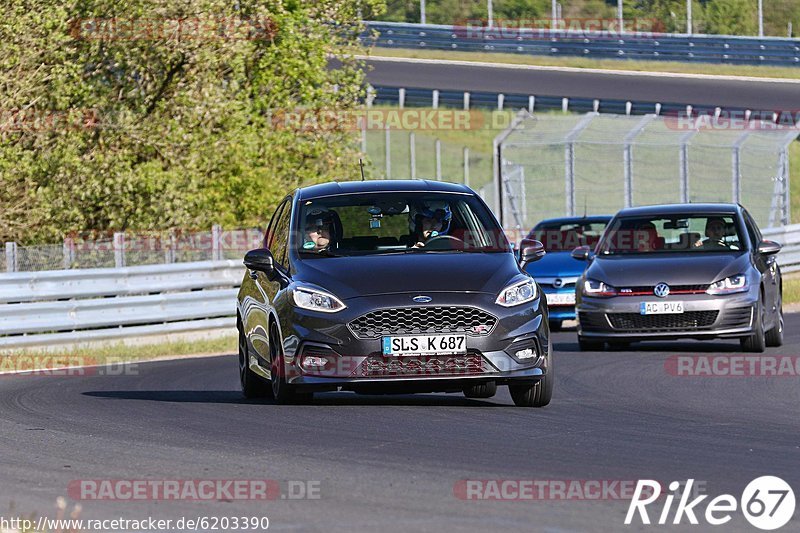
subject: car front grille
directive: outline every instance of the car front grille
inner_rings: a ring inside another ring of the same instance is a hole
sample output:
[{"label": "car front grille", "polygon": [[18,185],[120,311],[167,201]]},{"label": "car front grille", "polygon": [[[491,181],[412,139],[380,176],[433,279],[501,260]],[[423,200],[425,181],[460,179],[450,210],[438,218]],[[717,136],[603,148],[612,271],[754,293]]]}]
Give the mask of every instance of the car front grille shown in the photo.
[{"label": "car front grille", "polygon": [[719,313],[716,309],[712,311],[693,311],[677,314],[642,315],[638,313],[609,313],[607,316],[612,326],[616,330],[650,332],[691,330],[701,328],[708,328],[714,323]]},{"label": "car front grille", "polygon": [[[698,294],[705,293],[709,286],[708,284],[698,284],[694,285],[670,285],[670,295],[679,294]],[[655,286],[630,286],[619,288],[618,294],[621,296],[637,296],[654,294]]]},{"label": "car front grille", "polygon": [[370,356],[352,372],[353,377],[414,376],[432,375],[437,376],[466,375],[481,374],[492,370],[480,355],[473,353],[465,355],[421,357],[385,357],[378,355]]},{"label": "car front grille", "polygon": [[433,307],[413,307],[378,310],[366,314],[350,322],[349,326],[354,335],[361,339],[373,339],[391,335],[434,334],[464,334],[472,336],[486,336],[490,334],[497,322],[497,318],[490,314],[477,308],[458,306],[437,306]]}]

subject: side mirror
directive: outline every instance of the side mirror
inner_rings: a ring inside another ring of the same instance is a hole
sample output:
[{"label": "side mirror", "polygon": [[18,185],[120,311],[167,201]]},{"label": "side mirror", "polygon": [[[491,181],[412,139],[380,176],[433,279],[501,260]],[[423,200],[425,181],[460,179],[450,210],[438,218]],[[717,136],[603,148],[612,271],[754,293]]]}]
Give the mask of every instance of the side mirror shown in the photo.
[{"label": "side mirror", "polygon": [[523,239],[520,244],[520,265],[523,267],[531,262],[537,261],[543,257],[546,253],[544,246],[540,241],[529,239]]},{"label": "side mirror", "polygon": [[577,260],[585,261],[590,259],[592,255],[592,251],[590,246],[586,245],[582,245],[573,249],[571,253],[571,257]]},{"label": "side mirror", "polygon": [[772,255],[778,253],[782,249],[782,245],[776,242],[768,240],[762,240],[758,246],[758,253],[764,255]]},{"label": "side mirror", "polygon": [[275,269],[274,258],[269,250],[265,248],[259,248],[247,252],[243,262],[246,267],[252,271],[261,271],[270,276],[274,275]]}]

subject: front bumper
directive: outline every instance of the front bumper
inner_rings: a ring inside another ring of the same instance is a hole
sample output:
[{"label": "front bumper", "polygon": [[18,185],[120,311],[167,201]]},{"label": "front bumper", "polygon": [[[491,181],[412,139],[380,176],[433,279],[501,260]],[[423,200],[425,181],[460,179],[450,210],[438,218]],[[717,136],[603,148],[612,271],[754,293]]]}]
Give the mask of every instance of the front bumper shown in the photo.
[{"label": "front bumper", "polygon": [[[292,308],[282,317],[285,375],[288,383],[310,390],[358,389],[360,385],[390,389],[397,386],[430,391],[458,390],[468,385],[488,381],[504,384],[513,381],[536,381],[547,375],[551,353],[547,315],[541,296],[529,304],[508,308],[494,304],[496,295],[477,293],[448,293],[433,295],[436,306],[452,306],[477,308],[498,318],[495,325],[486,335],[467,335],[467,355],[397,356],[383,356],[381,338],[362,338],[347,325],[364,314],[375,310],[426,307],[411,302],[412,295],[404,294],[361,297],[346,301],[347,308],[338,313],[328,314]],[[320,357],[328,361],[322,369],[305,365],[305,357]],[[515,352],[532,347],[537,356],[523,359],[516,357]],[[439,334],[439,332],[421,332],[418,334]]]},{"label": "front bumper", "polygon": [[[706,294],[674,296],[663,299],[652,296],[620,296],[609,298],[591,298],[583,296],[577,305],[578,334],[585,338],[631,340],[659,340],[688,338],[701,339],[746,337],[752,333],[754,315],[758,300],[758,293],[751,292],[714,297]],[[684,314],[640,315],[640,302],[655,302],[659,301],[682,301],[684,305]]]}]

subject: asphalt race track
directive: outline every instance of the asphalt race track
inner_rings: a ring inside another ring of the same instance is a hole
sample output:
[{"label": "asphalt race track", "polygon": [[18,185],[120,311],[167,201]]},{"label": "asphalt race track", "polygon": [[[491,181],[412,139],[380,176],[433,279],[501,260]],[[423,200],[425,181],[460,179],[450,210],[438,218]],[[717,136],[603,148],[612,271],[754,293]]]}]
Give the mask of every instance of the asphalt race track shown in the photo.
[{"label": "asphalt race track", "polygon": [[[286,531],[671,531],[665,526],[623,526],[628,501],[473,501],[454,497],[454,485],[464,479],[631,480],[650,478],[664,481],[697,479],[711,497],[728,492],[738,499],[747,482],[762,475],[779,475],[797,490],[800,486],[800,377],[677,377],[664,370],[670,355],[718,354],[739,355],[738,342],[645,344],[624,352],[579,353],[573,331],[555,334],[557,381],[553,404],[541,410],[514,407],[505,387],[492,400],[469,400],[460,395],[359,396],[351,393],[320,394],[313,405],[284,406],[242,400],[238,390],[236,360],[232,356],[139,364],[124,375],[64,376],[5,376],[0,379],[0,438],[3,450],[0,513],[52,515],[57,496],[66,496],[69,482],[80,479],[262,479],[319,481],[320,499],[256,501],[82,501],[81,517],[172,518],[183,516],[269,516],[271,529]],[[787,343],[766,355],[800,354],[800,314],[787,315]],[[722,531],[755,531],[738,511]],[[709,531],[709,525],[683,526],[680,530]],[[783,530],[799,530],[798,514]],[[649,514],[656,521],[661,504]]]},{"label": "asphalt race track", "polygon": [[558,71],[446,64],[431,64],[381,60],[374,58],[367,61],[371,69],[366,76],[370,84],[382,86],[447,90],[496,92],[582,98],[623,100],[701,105],[763,110],[800,110],[800,86],[796,83],[778,83],[723,79],[703,79],[689,75],[672,77],[645,75],[624,75],[609,73]]}]

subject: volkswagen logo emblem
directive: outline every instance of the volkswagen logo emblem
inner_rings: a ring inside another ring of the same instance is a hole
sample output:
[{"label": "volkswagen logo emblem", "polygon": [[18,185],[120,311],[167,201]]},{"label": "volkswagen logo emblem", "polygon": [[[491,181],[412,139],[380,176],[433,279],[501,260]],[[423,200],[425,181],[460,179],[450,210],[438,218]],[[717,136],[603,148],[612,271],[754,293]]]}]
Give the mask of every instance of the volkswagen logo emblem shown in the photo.
[{"label": "volkswagen logo emblem", "polygon": [[562,287],[563,283],[563,280],[560,278],[556,278],[553,282],[553,286],[556,288],[558,288]]},{"label": "volkswagen logo emblem", "polygon": [[414,302],[421,303],[428,303],[432,301],[432,298],[428,296],[423,295],[419,295],[412,298]]},{"label": "volkswagen logo emblem", "polygon": [[654,289],[654,294],[658,297],[664,298],[669,295],[670,289],[668,284],[661,282],[656,285]]}]

